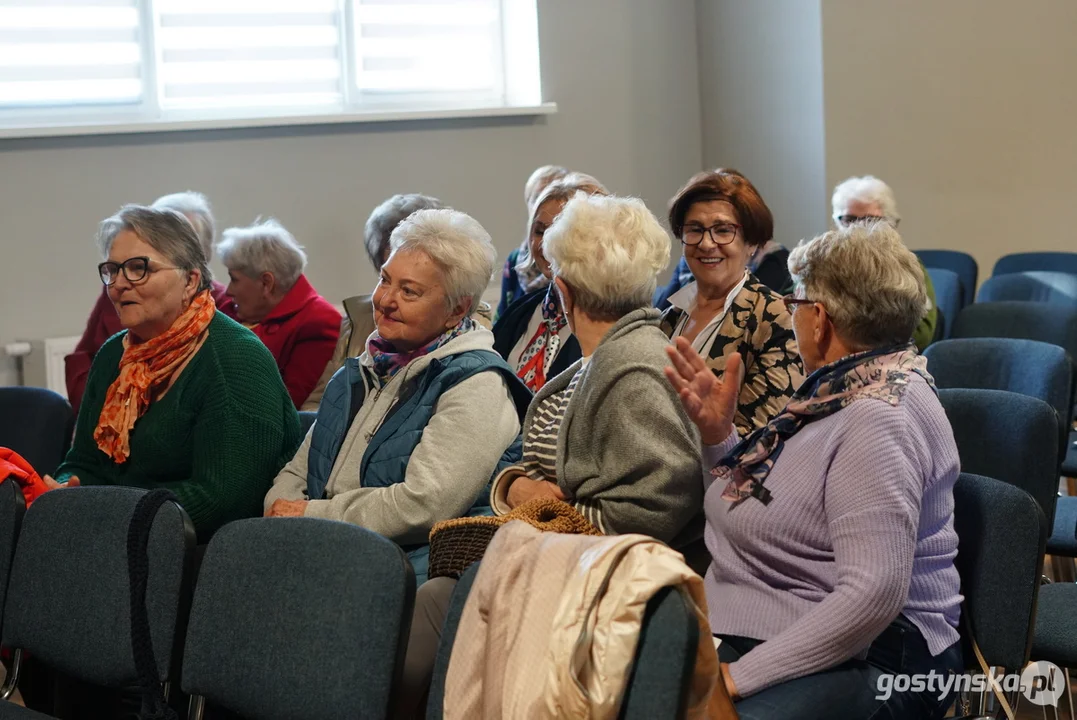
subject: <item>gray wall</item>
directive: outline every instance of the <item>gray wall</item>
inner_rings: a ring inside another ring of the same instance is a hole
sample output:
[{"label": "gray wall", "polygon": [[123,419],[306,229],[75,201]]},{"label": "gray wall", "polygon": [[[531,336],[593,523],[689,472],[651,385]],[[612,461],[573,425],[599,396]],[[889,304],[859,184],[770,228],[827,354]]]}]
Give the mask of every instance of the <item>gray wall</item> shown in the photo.
[{"label": "gray wall", "polygon": [[788,246],[826,229],[826,192],[820,0],[697,0],[697,14],[704,163],[708,167],[732,167],[741,171],[755,184],[775,216],[775,239]]},{"label": "gray wall", "polygon": [[901,233],[911,248],[957,248],[975,255],[984,279],[999,256],[1012,252],[1042,250],[1077,251],[1072,209],[1077,192],[1077,75],[1077,3],[1054,0],[1027,0],[1017,3],[1000,0],[906,0],[902,2],[864,2],[860,0],[825,0],[822,7],[826,97],[827,175],[829,186],[852,174],[873,173],[893,185],[902,215]]},{"label": "gray wall", "polygon": [[[126,202],[149,202],[165,192],[194,187],[211,196],[221,226],[251,222],[257,215],[275,215],[306,245],[310,258],[308,274],[315,286],[333,302],[371,287],[375,278],[361,247],[362,225],[368,212],[390,193],[412,191],[431,193],[478,218],[494,236],[501,258],[522,239],[526,222],[521,188],[532,168],[553,161],[595,174],[617,193],[641,196],[660,216],[674,190],[699,167],[702,154],[694,0],[540,0],[539,19],[544,99],[559,103],[559,113],[542,119],[433,122],[8,141],[0,141],[0,214],[7,271],[0,287],[0,345],[17,340],[79,334],[100,285],[93,270],[98,260],[91,241],[96,223]],[[0,356],[0,385],[15,382],[14,364]]]}]

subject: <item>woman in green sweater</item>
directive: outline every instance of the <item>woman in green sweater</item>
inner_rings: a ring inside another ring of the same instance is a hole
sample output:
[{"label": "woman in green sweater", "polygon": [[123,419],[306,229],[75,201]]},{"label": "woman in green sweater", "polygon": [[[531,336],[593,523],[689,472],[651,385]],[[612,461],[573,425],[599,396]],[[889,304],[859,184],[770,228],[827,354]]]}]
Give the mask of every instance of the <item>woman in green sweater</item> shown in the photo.
[{"label": "woman in green sweater", "polygon": [[45,477],[50,486],[115,485],[169,489],[176,494],[196,527],[200,544],[206,542],[215,530],[229,521],[261,515],[261,502],[279,469],[293,456],[302,438],[300,421],[269,351],[252,333],[216,310],[209,289],[212,276],[192,225],[177,212],[130,205],[102,223],[97,240],[106,259],[98,269],[125,330],[102,345],[91,368],[71,450],[53,479]]}]

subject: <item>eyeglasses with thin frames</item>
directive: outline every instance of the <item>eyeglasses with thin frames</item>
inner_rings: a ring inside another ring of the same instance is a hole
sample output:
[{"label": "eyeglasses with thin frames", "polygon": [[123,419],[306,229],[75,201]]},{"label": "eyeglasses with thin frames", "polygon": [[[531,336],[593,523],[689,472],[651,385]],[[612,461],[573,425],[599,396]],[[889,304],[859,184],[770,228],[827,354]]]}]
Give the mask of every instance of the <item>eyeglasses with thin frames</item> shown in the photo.
[{"label": "eyeglasses with thin frames", "polygon": [[784,303],[788,312],[791,314],[795,311],[797,305],[806,304],[814,304],[816,301],[804,298],[798,298],[793,294],[789,294],[782,297]]},{"label": "eyeglasses with thin frames", "polygon": [[887,222],[896,228],[899,221],[895,219],[891,219],[884,216],[874,215],[865,215],[843,214],[835,217],[835,221],[842,227],[847,227],[856,224],[867,224],[879,222]]},{"label": "eyeglasses with thin frames", "polygon": [[705,227],[697,225],[685,225],[682,231],[681,238],[682,245],[695,246],[701,244],[705,236],[709,236],[712,242],[717,245],[722,246],[732,243],[736,238],[741,226],[733,223],[722,223],[709,227]]},{"label": "eyeglasses with thin frames", "polygon": [[130,283],[137,283],[145,279],[148,275],[160,270],[181,269],[176,267],[158,267],[150,268],[150,258],[145,256],[136,256],[128,259],[122,263],[107,261],[98,265],[99,276],[104,286],[112,286],[118,278],[121,272]]}]

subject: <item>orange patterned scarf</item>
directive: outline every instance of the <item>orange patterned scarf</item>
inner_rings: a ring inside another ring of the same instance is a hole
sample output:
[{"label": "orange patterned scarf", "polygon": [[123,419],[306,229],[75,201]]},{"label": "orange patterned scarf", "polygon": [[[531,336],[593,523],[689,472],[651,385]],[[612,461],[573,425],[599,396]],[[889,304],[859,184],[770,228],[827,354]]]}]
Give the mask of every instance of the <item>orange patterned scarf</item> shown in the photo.
[{"label": "orange patterned scarf", "polygon": [[197,295],[187,309],[164,334],[137,345],[131,345],[129,334],[123,338],[124,352],[119,363],[120,373],[108,390],[94,435],[98,448],[118,463],[123,463],[128,459],[130,451],[129,436],[136,422],[147,410],[154,392],[169,382],[174,374],[194,353],[200,346],[216,310],[212,296],[208,290]]}]

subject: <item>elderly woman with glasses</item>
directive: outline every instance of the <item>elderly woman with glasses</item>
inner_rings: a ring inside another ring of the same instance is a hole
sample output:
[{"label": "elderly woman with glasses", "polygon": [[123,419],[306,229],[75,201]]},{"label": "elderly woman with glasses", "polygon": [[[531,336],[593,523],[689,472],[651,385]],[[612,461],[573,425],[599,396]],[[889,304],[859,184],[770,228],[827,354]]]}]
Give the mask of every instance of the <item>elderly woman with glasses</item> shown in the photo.
[{"label": "elderly woman with glasses", "polygon": [[[91,312],[83,334],[73,353],[65,357],[65,370],[68,398],[73,408],[77,413],[93,359],[105,341],[123,329],[115,309],[106,289],[101,292]],[[163,196],[155,201],[152,207],[160,209],[170,209],[181,213],[193,226],[207,260],[211,260],[215,235],[215,221],[209,204],[205,196],[200,193],[188,191]],[[210,290],[218,309],[233,318],[231,298],[227,296],[225,285],[212,280]]]},{"label": "elderly woman with glasses", "polygon": [[228,521],[259,515],[261,502],[274,477],[303,439],[299,419],[269,351],[254,335],[218,311],[210,291],[211,277],[202,245],[191,224],[176,211],[130,205],[102,223],[97,240],[106,259],[99,267],[99,274],[124,331],[107,341],[94,358],[80,410],[73,444],[55,479],[45,478],[52,488],[76,485],[119,485],[168,489],[175,493],[194,523],[201,543]]},{"label": "elderly woman with glasses", "polygon": [[704,579],[711,627],[719,639],[724,682],[741,720],[911,718],[942,718],[950,702],[933,688],[906,689],[881,697],[878,684],[883,675],[948,675],[963,668],[957,628],[961,602],[952,490],[960,469],[954,437],[925,363],[909,339],[927,304],[920,265],[890,224],[879,222],[834,230],[792,250],[789,265],[796,283],[796,293],[787,299],[807,377],[782,411],[747,437],[736,426],[740,359],[734,355],[720,381],[684,338],[669,350],[674,365],[666,373],[700,431],[703,444],[706,539],[713,561]]},{"label": "elderly woman with glasses", "polygon": [[294,405],[300,408],[314,389],[336,347],[340,326],[340,312],[319,294],[303,273],[307,259],[303,249],[286,229],[275,220],[270,219],[244,228],[231,228],[224,231],[217,250],[229,274],[228,295],[234,299],[236,318],[253,330],[255,334],[271,350]]},{"label": "elderly woman with glasses", "polygon": [[747,269],[750,256],[772,238],[773,220],[769,209],[749,180],[735,170],[721,169],[702,172],[691,178],[670,203],[669,225],[684,247],[684,258],[695,280],[669,297],[671,307],[663,314],[663,328],[671,338],[683,338],[700,354],[713,372],[720,377],[733,354],[739,355],[746,372],[739,387],[735,421],[738,431],[745,435],[762,426],[784,406],[802,379],[802,370],[789,314],[778,293],[763,284]]},{"label": "elderly woman with glasses", "polygon": [[[851,177],[836,186],[832,198],[833,219],[837,228],[846,228],[856,224],[884,221],[897,228],[900,220],[893,191],[884,181],[870,175],[861,177]],[[928,301],[927,309],[913,332],[913,340],[921,351],[935,339],[936,333],[941,328],[933,285],[924,265],[920,262]]]}]

